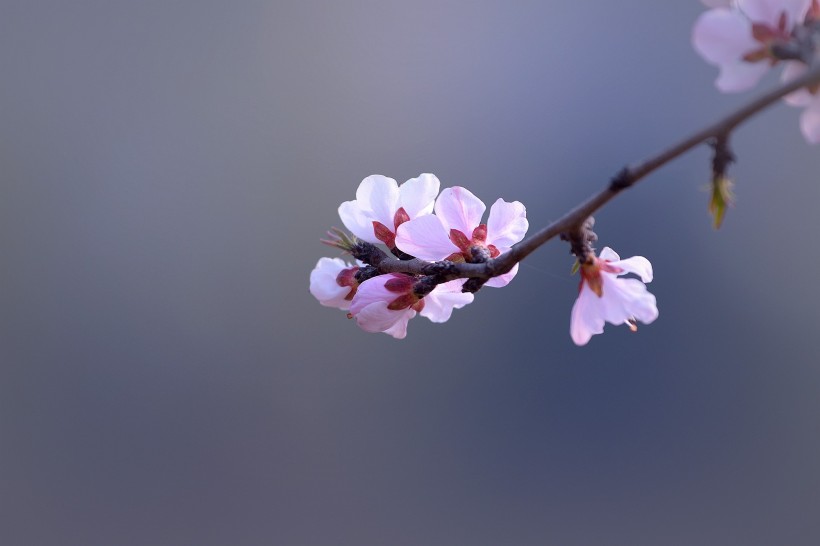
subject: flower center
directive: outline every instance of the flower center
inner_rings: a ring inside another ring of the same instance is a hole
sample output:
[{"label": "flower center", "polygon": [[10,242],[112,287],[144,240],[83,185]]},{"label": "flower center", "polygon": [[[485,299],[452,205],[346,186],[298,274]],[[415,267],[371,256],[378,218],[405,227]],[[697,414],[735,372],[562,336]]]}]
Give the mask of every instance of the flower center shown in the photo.
[{"label": "flower center", "polygon": [[587,263],[581,265],[580,270],[581,280],[579,286],[579,293],[582,289],[585,281],[592,292],[599,297],[603,297],[603,277],[601,271],[616,274],[623,272],[622,269],[612,265],[609,261],[594,257],[591,262]]},{"label": "flower center", "polygon": [[773,48],[775,45],[789,42],[791,39],[790,33],[786,30],[788,16],[786,11],[782,11],[779,17],[777,26],[773,27],[764,23],[753,23],[752,28],[752,32],[753,38],[761,44],[760,48],[751,51],[745,54],[743,58],[746,62],[754,63],[768,59],[773,66],[779,59],[774,55]]},{"label": "flower center", "polygon": [[481,224],[473,230],[470,238],[461,231],[456,229],[450,229],[449,239],[455,246],[459,248],[459,252],[448,257],[447,259],[453,261],[465,261],[471,263],[482,262],[489,258],[495,258],[501,253],[494,245],[486,243],[487,237],[487,228],[486,224]]}]

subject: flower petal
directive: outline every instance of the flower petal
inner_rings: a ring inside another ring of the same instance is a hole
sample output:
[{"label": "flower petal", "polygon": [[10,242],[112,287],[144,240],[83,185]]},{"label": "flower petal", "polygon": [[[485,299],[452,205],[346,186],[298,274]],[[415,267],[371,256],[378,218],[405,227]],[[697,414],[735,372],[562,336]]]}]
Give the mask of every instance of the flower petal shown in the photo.
[{"label": "flower petal", "polygon": [[485,284],[485,286],[492,287],[503,287],[510,283],[512,279],[516,276],[519,268],[519,264],[517,262],[509,272],[492,278],[488,280]]},{"label": "flower petal", "polygon": [[759,48],[760,44],[754,40],[752,33],[752,24],[744,15],[735,10],[723,9],[718,8],[707,11],[701,14],[696,21],[692,33],[692,40],[695,50],[709,63],[718,65],[739,62],[745,54]]},{"label": "flower petal", "polygon": [[[382,302],[374,302],[362,308],[354,317],[358,326],[364,330],[371,333],[382,332],[388,332],[394,337],[401,339],[406,335],[406,326],[409,319],[415,316],[416,312],[410,309],[404,309],[395,311],[387,308],[388,303]],[[398,324],[399,330],[395,330]]]},{"label": "flower petal", "polygon": [[474,229],[481,223],[482,216],[486,208],[483,202],[468,190],[462,187],[456,186],[442,191],[435,203],[435,213],[440,219],[448,234],[452,228],[460,231],[469,237]]},{"label": "flower petal", "polygon": [[403,275],[391,273],[370,278],[359,284],[357,291],[351,302],[350,309],[351,314],[355,316],[361,312],[366,307],[374,303],[385,303],[385,306],[398,297],[398,294],[391,292],[385,288],[385,284],[391,280],[404,277]]},{"label": "flower petal", "polygon": [[807,141],[811,144],[816,144],[820,143],[820,98],[817,98],[811,106],[807,107],[801,115],[800,122],[801,131]]},{"label": "flower petal", "polygon": [[357,189],[356,196],[358,203],[362,210],[370,212],[371,220],[375,220],[392,229],[394,224],[394,215],[398,209],[399,187],[394,179],[380,175],[371,175],[363,180]]},{"label": "flower petal", "polygon": [[653,322],[658,316],[655,296],[648,291],[643,283],[636,279],[627,279],[619,278],[612,274],[603,273],[604,279],[603,295],[600,299],[602,306],[603,316],[606,321],[616,325],[625,323],[629,319],[634,318],[646,324]]},{"label": "flower petal", "polygon": [[374,244],[379,244],[380,242],[375,236],[372,220],[361,208],[357,200],[343,202],[338,209],[338,213],[345,227],[358,238]]},{"label": "flower petal", "polygon": [[421,259],[431,261],[443,260],[448,256],[460,250],[450,241],[448,233],[437,216],[431,215],[425,215],[404,223],[398,227],[396,237],[396,246],[404,252]]},{"label": "flower petal", "polygon": [[487,224],[487,244],[492,244],[498,247],[510,247],[522,240],[528,228],[528,222],[526,218],[526,209],[523,204],[517,201],[507,202],[499,198],[491,207]]},{"label": "flower petal", "polygon": [[460,292],[467,279],[457,279],[439,285],[429,294],[424,299],[424,307],[420,314],[435,323],[442,323],[448,321],[454,309],[459,309],[472,302],[474,298],[474,294]]},{"label": "flower petal", "polygon": [[612,249],[609,247],[604,247],[599,254],[599,258],[603,260],[609,261],[611,262],[620,260],[620,256]]},{"label": "flower petal", "polygon": [[416,315],[416,312],[412,310],[406,310],[393,326],[383,331],[383,333],[387,334],[397,339],[404,339],[407,334],[408,321]]},{"label": "flower petal", "polygon": [[593,335],[599,334],[603,333],[604,321],[601,313],[597,310],[599,298],[584,284],[572,308],[571,315],[570,333],[574,343],[580,346],[587,344]]},{"label": "flower petal", "polygon": [[399,187],[399,197],[398,206],[404,208],[411,219],[432,213],[436,197],[439,191],[440,183],[436,175],[425,173],[416,178],[409,179]]},{"label": "flower petal", "polygon": [[351,267],[342,260],[338,258],[331,258],[323,257],[318,262],[316,266],[310,273],[310,293],[319,301],[321,305],[341,309],[348,309],[350,301],[344,299],[350,292],[352,288],[340,286],[336,281],[338,274],[345,269]]},{"label": "flower petal", "polygon": [[[803,107],[808,106],[815,100],[816,96],[814,95],[805,88],[802,88],[784,97],[784,101],[791,106]],[[785,63],[784,69],[781,74],[781,81],[785,82],[789,82],[799,77],[805,73],[808,68],[804,63],[796,61],[790,61]]]},{"label": "flower petal", "polygon": [[624,270],[622,274],[631,273],[640,277],[642,282],[647,283],[651,282],[653,279],[653,271],[651,263],[645,257],[639,256],[635,256],[627,259],[611,261],[611,265],[620,268]]}]

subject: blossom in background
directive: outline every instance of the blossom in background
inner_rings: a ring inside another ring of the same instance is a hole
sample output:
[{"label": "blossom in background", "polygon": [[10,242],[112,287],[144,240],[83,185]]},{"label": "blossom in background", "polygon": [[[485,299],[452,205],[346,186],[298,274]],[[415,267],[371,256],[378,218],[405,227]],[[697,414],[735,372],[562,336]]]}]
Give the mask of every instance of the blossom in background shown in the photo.
[{"label": "blossom in background", "polygon": [[[484,258],[493,258],[508,251],[516,243],[522,240],[528,228],[525,206],[518,201],[507,202],[499,198],[491,207],[487,223],[482,225],[481,221],[486,205],[467,189],[457,186],[443,190],[435,202],[435,214],[420,217],[402,224],[397,229],[396,246],[404,252],[424,260],[435,261],[446,260],[476,262],[476,253],[485,254]],[[511,271],[488,280],[485,286],[502,287],[509,283],[519,270],[517,264]]]},{"label": "blossom in background", "polygon": [[310,273],[310,293],[323,305],[344,310],[348,309],[358,287],[355,275],[359,270],[359,266],[352,266],[340,259],[323,257],[318,262],[315,268]]},{"label": "blossom in background", "polygon": [[372,175],[364,179],[358,187],[355,200],[342,203],[338,211],[344,225],[358,238],[374,244],[383,243],[391,249],[395,247],[395,238],[396,228],[404,222],[432,212],[435,199],[438,193],[440,184],[438,179],[433,174],[422,174],[418,177],[411,179],[399,186],[395,180],[381,175]]},{"label": "blossom in background", "polygon": [[[785,101],[790,105],[804,108],[800,118],[800,127],[805,139],[810,143],[815,144],[820,143],[820,92],[817,88],[808,89],[803,88],[785,97]],[[807,70],[806,66],[800,63],[789,63],[785,68],[782,74],[783,81],[790,81],[800,76]]]},{"label": "blossom in background", "polygon": [[811,5],[812,0],[737,0],[736,2],[714,1],[704,3],[713,7],[698,18],[693,29],[692,40],[695,49],[706,61],[719,67],[720,73],[715,83],[719,90],[726,92],[737,92],[751,89],[778,59],[773,53],[772,46],[786,44],[792,39],[792,31],[797,24],[802,24]]},{"label": "blossom in background", "polygon": [[[655,296],[648,292],[644,283],[652,282],[653,275],[651,263],[645,257],[637,256],[623,260],[610,248],[606,246],[601,252],[599,257],[594,258],[591,264],[582,265],[580,269],[581,279],[578,298],[572,308],[570,331],[573,341],[578,345],[585,345],[593,335],[603,333],[604,323],[608,322],[615,325],[626,324],[635,331],[635,320],[649,324],[659,316]],[[639,276],[641,280],[630,278],[619,278],[626,273],[632,273]]]},{"label": "blossom in background", "polygon": [[473,301],[473,294],[460,292],[466,279],[459,279],[438,285],[426,296],[420,297],[413,293],[413,289],[417,279],[411,276],[402,274],[385,274],[366,280],[360,284],[350,306],[350,314],[356,321],[357,325],[367,332],[383,332],[397,339],[402,339],[406,336],[408,323],[417,313],[437,323],[448,321],[454,309],[461,308]]}]

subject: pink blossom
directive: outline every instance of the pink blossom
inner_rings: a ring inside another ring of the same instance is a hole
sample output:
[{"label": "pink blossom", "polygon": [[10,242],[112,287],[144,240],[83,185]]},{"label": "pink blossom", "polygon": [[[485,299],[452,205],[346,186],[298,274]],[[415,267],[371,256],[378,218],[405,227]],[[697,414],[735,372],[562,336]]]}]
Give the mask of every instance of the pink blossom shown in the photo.
[{"label": "pink blossom", "polygon": [[310,293],[323,305],[344,310],[348,309],[359,284],[354,277],[359,267],[350,265],[338,258],[329,258],[323,257],[318,262],[315,268],[310,273]]},{"label": "pink blossom", "polygon": [[[493,258],[508,251],[516,243],[522,240],[528,228],[525,206],[518,201],[507,202],[499,198],[491,207],[487,223],[482,225],[481,220],[486,207],[482,201],[465,188],[457,186],[442,191],[435,203],[435,215],[422,216],[400,225],[397,231],[396,244],[400,250],[423,260],[436,261],[447,259],[455,261],[476,261],[475,254],[484,254],[486,258]],[[508,284],[517,273],[518,264],[511,271],[487,281],[486,286],[502,287]]]},{"label": "pink blossom", "polygon": [[703,13],[697,20],[693,29],[692,38],[694,48],[706,61],[719,67],[720,73],[715,83],[719,90],[726,92],[737,92],[747,90],[755,86],[772,65],[779,61],[772,51],[773,45],[789,43],[794,26],[802,23],[812,0],[738,0],[734,2],[707,2],[716,7]]},{"label": "pink blossom", "polygon": [[411,179],[399,186],[394,179],[379,175],[372,175],[364,179],[358,187],[355,200],[342,203],[338,211],[344,225],[358,238],[374,244],[383,243],[390,248],[394,248],[396,228],[404,222],[432,212],[434,201],[439,190],[439,181],[433,174],[422,174],[418,177]]},{"label": "pink blossom", "polygon": [[413,288],[417,279],[408,275],[400,274],[386,274],[369,279],[360,284],[350,306],[350,314],[361,328],[369,332],[383,332],[397,339],[402,339],[406,336],[408,322],[418,313],[435,323],[441,323],[449,320],[453,310],[463,307],[473,301],[473,294],[460,292],[466,279],[458,279],[438,285],[426,296],[420,297],[413,293]]},{"label": "pink blossom", "polygon": [[[644,257],[638,256],[622,260],[614,251],[607,247],[602,250],[599,257],[594,258],[593,263],[580,266],[581,280],[578,297],[572,309],[570,331],[573,341],[578,345],[585,345],[593,335],[602,333],[605,321],[616,325],[627,324],[634,331],[636,319],[648,325],[659,316],[655,296],[648,292],[644,284],[652,281],[653,275],[651,263]],[[626,273],[636,274],[641,280],[630,278],[619,278]]]},{"label": "pink blossom", "polygon": [[[804,108],[800,118],[800,125],[801,131],[804,137],[809,143],[814,144],[820,143],[820,90],[817,87],[810,89],[803,88],[787,96],[784,100],[790,105]],[[802,75],[807,69],[806,65],[798,62],[788,62],[781,76],[784,81],[790,81]]]}]

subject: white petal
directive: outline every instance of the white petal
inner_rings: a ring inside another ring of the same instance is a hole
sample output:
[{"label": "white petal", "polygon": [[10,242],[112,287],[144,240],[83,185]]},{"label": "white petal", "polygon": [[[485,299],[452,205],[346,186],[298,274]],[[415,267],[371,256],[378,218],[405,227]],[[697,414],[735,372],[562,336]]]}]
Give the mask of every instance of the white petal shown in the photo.
[{"label": "white petal", "polygon": [[333,307],[341,309],[346,309],[350,306],[350,301],[344,299],[350,291],[351,287],[344,287],[339,285],[336,281],[338,274],[344,269],[352,267],[339,258],[329,258],[323,257],[318,262],[316,266],[310,273],[310,293],[324,306]]},{"label": "white petal", "polygon": [[801,131],[807,141],[811,144],[816,144],[820,143],[820,98],[817,98],[813,104],[805,109],[800,118],[800,123]]},{"label": "white petal", "polygon": [[737,11],[725,9],[713,9],[701,14],[696,21],[692,33],[692,40],[695,50],[708,62],[712,64],[721,65],[740,61],[746,53],[759,49],[760,45],[752,36],[752,26],[749,20]]},{"label": "white petal", "polygon": [[457,279],[439,285],[429,294],[424,299],[424,306],[420,314],[435,323],[442,323],[448,321],[454,309],[459,309],[472,302],[474,298],[474,294],[460,292],[467,279]]},{"label": "white petal", "polygon": [[517,262],[509,272],[492,278],[488,280],[485,284],[485,286],[492,287],[503,287],[510,283],[512,279],[516,276],[519,268],[519,264]]},{"label": "white petal", "polygon": [[526,209],[523,204],[517,201],[507,202],[499,198],[491,207],[487,224],[487,243],[500,247],[510,247],[522,240],[528,228],[528,222],[526,218]]},{"label": "white petal", "polygon": [[338,212],[341,219],[346,228],[358,238],[371,243],[378,244],[381,242],[375,237],[372,220],[361,208],[356,200],[344,202],[340,205]]},{"label": "white petal", "polygon": [[609,247],[605,247],[599,254],[599,258],[605,260],[610,261],[616,261],[621,260],[619,256],[614,250]]},{"label": "white petal", "polygon": [[472,232],[481,222],[481,218],[486,208],[483,202],[468,190],[462,187],[456,186],[442,191],[435,203],[435,213],[441,220],[448,234],[452,228],[460,231],[470,239]]},{"label": "white petal", "polygon": [[436,175],[425,173],[416,178],[410,179],[399,187],[399,207],[403,207],[411,219],[424,215],[432,213],[436,197],[439,191],[440,183]]},{"label": "white petal", "polygon": [[425,215],[399,225],[396,236],[396,246],[404,252],[421,259],[431,261],[442,260],[453,253],[460,250],[449,240],[449,234],[437,216],[431,215]]},{"label": "white petal", "polygon": [[[785,102],[792,106],[803,107],[810,105],[815,100],[816,96],[814,95],[805,88],[802,88],[784,97]],[[782,82],[789,82],[801,76],[807,71],[807,67],[804,63],[796,61],[788,61],[785,64],[781,77]]]},{"label": "white petal", "polygon": [[646,324],[653,322],[658,316],[655,296],[648,292],[644,284],[640,280],[619,278],[611,274],[604,273],[603,295],[600,299],[605,320],[613,324],[622,324],[633,317]]},{"label": "white petal", "polygon": [[587,344],[593,335],[603,333],[604,320],[601,314],[597,309],[598,305],[598,297],[584,284],[579,295],[574,304],[571,313],[571,320],[570,331],[573,341],[580,346]]},{"label": "white petal", "polygon": [[382,223],[392,231],[394,227],[394,216],[398,209],[399,189],[395,180],[381,175],[371,175],[363,180],[357,190],[356,195],[358,203],[362,210],[371,212],[371,219]]},{"label": "white petal", "polygon": [[797,21],[802,21],[805,14],[809,7],[811,0],[738,0],[738,6],[748,17],[752,22],[759,23],[763,23],[775,28],[777,27],[781,13],[786,12],[787,16],[787,22],[786,31],[789,33]]},{"label": "white petal", "polygon": [[635,256],[627,259],[611,261],[611,265],[618,267],[624,270],[624,273],[631,273],[639,276],[644,283],[650,283],[653,279],[653,271],[651,263],[645,257],[639,256]]}]

